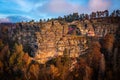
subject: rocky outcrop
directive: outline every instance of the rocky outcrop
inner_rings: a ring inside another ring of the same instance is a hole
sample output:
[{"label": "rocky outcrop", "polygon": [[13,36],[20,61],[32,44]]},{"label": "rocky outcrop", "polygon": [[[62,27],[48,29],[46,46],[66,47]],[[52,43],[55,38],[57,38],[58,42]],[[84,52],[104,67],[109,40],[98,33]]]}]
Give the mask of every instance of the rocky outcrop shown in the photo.
[{"label": "rocky outcrop", "polygon": [[77,57],[81,55],[86,53],[86,51],[89,47],[88,46],[88,38],[90,38],[96,36],[99,38],[103,37],[108,33],[112,33],[116,32],[116,28],[119,26],[116,24],[101,24],[102,22],[101,23],[96,21],[97,22],[91,22],[88,20],[80,21],[66,22],[62,22],[62,23],[58,20],[50,20],[52,21],[34,23],[36,22],[28,23],[18,23],[15,25],[8,28],[9,38],[9,39],[14,41],[18,43],[23,45],[25,51],[26,51],[30,54],[28,55],[34,56],[36,60],[37,60],[41,63],[46,61],[53,57],[58,56],[62,56],[65,50],[66,50],[68,55],[71,57]]},{"label": "rocky outcrop", "polygon": [[[81,53],[82,55],[82,51],[84,51],[88,48],[87,45],[87,41],[85,37],[85,36],[80,35],[78,36],[75,34],[68,34],[69,30],[70,29],[68,29],[71,24],[64,23],[62,26],[58,21],[53,21],[55,22],[49,22],[43,25],[43,28],[42,26],[41,31],[36,33],[38,47],[38,51],[35,53],[37,54],[36,57],[38,60],[39,58],[41,62],[42,58],[44,63],[44,58],[45,60],[50,58],[51,57],[58,56],[62,56],[65,50],[67,50],[67,51],[66,55],[67,54],[71,57],[78,57]],[[79,28],[82,26],[77,27]]]}]

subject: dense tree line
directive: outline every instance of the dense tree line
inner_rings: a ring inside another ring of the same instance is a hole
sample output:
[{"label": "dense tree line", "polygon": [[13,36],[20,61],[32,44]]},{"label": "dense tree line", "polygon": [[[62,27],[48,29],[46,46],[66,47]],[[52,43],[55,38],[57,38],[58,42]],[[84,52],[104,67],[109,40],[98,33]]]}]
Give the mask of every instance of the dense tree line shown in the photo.
[{"label": "dense tree line", "polygon": [[[71,22],[76,20],[80,20],[81,21],[87,19],[87,20],[99,18],[103,18],[114,17],[120,17],[120,10],[118,9],[116,10],[112,11],[114,12],[109,12],[108,10],[100,11],[93,12],[90,14],[86,14],[82,13],[84,14],[75,13],[67,15],[63,16],[65,17],[60,17],[60,16],[57,18],[48,19],[47,21],[53,20],[57,20]],[[41,18],[40,21],[42,21]],[[43,22],[45,21],[44,19]]]}]

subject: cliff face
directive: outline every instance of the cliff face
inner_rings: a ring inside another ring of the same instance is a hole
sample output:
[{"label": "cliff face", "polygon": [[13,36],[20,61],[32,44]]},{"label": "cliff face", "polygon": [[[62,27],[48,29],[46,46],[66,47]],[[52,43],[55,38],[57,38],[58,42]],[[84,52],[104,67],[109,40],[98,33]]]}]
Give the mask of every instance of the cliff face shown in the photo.
[{"label": "cliff face", "polygon": [[[40,30],[42,31],[36,33],[38,47],[38,51],[35,53],[37,54],[35,58],[40,59],[50,58],[56,56],[62,56],[65,50],[67,50],[67,51],[66,55],[67,54],[71,57],[77,57],[84,51],[88,48],[87,45],[87,41],[85,36],[81,35],[77,35],[77,33],[75,32],[77,32],[75,28],[74,30],[74,27],[78,28],[80,33],[80,28],[82,28],[79,23],[65,23],[62,25],[56,20],[57,21],[48,22],[44,24],[43,23],[43,28],[42,26]],[[71,27],[73,27],[73,31],[72,30],[70,34],[69,35],[70,30],[69,32],[69,27],[73,26]],[[71,25],[73,24],[76,26]]]},{"label": "cliff face", "polygon": [[[78,56],[86,53],[86,51],[89,47],[89,39],[93,37],[97,37],[98,39],[104,37],[106,34],[111,33],[115,33],[118,26],[118,24],[110,23],[108,23],[100,22],[96,20],[89,21],[91,20],[78,21],[74,21],[70,23],[66,22],[61,23],[59,20],[51,20],[53,21],[41,22],[37,23],[33,22],[27,23],[18,23],[9,27],[8,28],[8,34],[9,39],[23,45],[25,51],[26,51],[30,54],[28,55],[34,56],[34,58],[40,62],[44,62],[53,57],[58,56],[62,56],[65,50],[66,51],[67,51],[66,55],[67,54],[71,57],[78,57]],[[3,31],[3,29],[4,28],[0,27],[0,30]]]},{"label": "cliff face", "polygon": [[[97,37],[98,39],[103,37],[107,34],[111,33],[114,34],[114,31],[115,33],[118,26],[118,24],[102,24],[102,22],[100,23],[90,23],[90,21],[88,20],[83,21],[85,22],[76,21],[72,21],[74,22],[68,23],[60,24],[60,22],[56,20],[57,21],[51,21],[44,23],[40,29],[40,32],[37,32],[36,35],[38,47],[35,58],[41,62],[41,61],[43,62],[51,58],[56,56],[60,56],[64,55],[64,51],[67,51],[67,53],[65,53],[71,57],[77,57],[81,55],[86,53],[89,45],[89,38],[92,37]],[[87,25],[86,27],[84,26]]]}]

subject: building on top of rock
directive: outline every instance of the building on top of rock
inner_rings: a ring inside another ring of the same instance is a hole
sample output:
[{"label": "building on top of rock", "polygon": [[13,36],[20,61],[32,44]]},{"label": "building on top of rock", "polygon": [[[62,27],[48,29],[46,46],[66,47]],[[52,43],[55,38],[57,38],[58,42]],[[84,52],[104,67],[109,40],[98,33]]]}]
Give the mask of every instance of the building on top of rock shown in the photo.
[{"label": "building on top of rock", "polygon": [[95,34],[94,29],[92,24],[85,24],[86,34],[86,35],[90,37],[91,35],[91,37],[95,36]]},{"label": "building on top of rock", "polygon": [[91,37],[95,36],[95,35],[94,31],[89,30],[87,34],[87,36],[91,36]]},{"label": "building on top of rock", "polygon": [[73,35],[81,35],[81,33],[79,29],[76,25],[69,25],[68,32],[68,34]]}]

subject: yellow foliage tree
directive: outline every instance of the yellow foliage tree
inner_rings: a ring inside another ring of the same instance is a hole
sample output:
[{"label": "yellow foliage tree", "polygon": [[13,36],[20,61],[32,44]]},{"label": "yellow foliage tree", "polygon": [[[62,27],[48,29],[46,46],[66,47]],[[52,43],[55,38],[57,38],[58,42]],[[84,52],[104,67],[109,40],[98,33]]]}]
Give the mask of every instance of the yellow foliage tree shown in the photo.
[{"label": "yellow foliage tree", "polygon": [[21,45],[15,44],[15,48],[14,53],[12,53],[11,57],[10,55],[9,64],[12,66],[16,66],[21,67],[23,63],[22,59],[24,54],[22,45],[20,44]]}]

